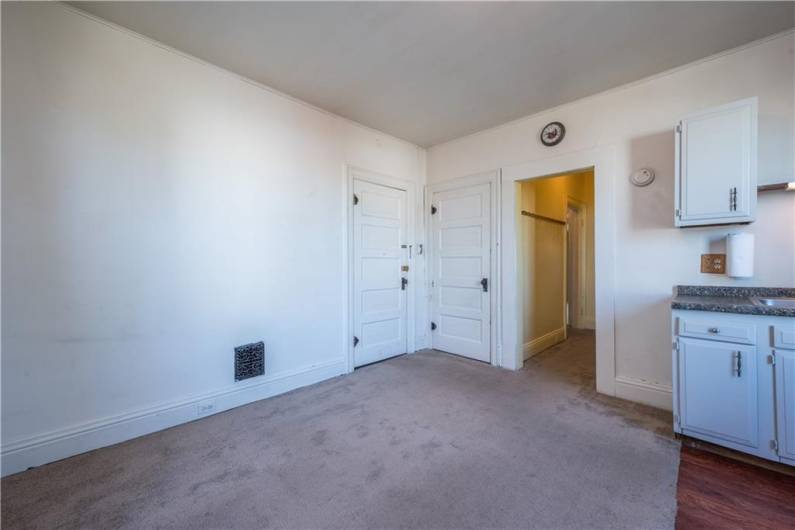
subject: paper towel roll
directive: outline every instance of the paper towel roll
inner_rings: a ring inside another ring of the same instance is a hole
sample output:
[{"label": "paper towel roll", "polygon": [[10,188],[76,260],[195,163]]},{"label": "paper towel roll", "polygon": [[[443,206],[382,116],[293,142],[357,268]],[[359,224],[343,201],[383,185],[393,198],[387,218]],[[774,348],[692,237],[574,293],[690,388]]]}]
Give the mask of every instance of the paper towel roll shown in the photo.
[{"label": "paper towel roll", "polygon": [[732,233],[727,236],[726,244],[727,250],[727,275],[734,278],[749,278],[753,276],[754,266],[754,235],[747,233]]}]

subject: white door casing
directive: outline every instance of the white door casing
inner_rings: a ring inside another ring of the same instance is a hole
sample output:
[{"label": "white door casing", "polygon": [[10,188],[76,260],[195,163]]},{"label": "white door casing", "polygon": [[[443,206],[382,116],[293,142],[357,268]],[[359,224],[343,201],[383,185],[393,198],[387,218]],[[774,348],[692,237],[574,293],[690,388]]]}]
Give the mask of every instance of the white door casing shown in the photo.
[{"label": "white door casing", "polygon": [[432,263],[431,267],[432,321],[435,328],[432,332],[432,345],[435,349],[487,362],[491,361],[491,294],[494,287],[491,272],[492,229],[491,222],[491,184],[477,184],[433,193],[431,200],[432,209],[431,226]]},{"label": "white door casing", "polygon": [[354,366],[360,366],[402,354],[407,352],[407,274],[400,268],[408,263],[406,246],[407,230],[407,191],[357,179],[353,179],[353,185],[356,203],[353,209],[353,322],[355,340],[354,355]]},{"label": "white door casing", "polygon": [[[630,390],[623,387],[617,392],[615,356],[614,268],[615,246],[614,187],[615,145],[606,145],[599,147],[566,153],[530,162],[504,167],[501,172],[499,211],[500,263],[500,319],[501,366],[516,370],[523,366],[523,339],[524,309],[521,303],[521,283],[519,271],[519,221],[521,217],[519,205],[519,183],[527,179],[566,174],[593,167],[594,177],[594,265],[596,344],[596,384],[598,392],[610,395],[630,396]],[[660,403],[660,407],[671,408]]]}]

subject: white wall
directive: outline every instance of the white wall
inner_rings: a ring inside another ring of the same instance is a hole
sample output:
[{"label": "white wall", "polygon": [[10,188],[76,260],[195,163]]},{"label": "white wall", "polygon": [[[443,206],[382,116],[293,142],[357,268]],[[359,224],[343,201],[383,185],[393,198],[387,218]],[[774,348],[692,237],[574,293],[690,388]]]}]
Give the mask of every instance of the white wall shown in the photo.
[{"label": "white wall", "polygon": [[[424,184],[425,152],[418,147],[338,118],[58,5],[29,3],[2,5],[3,112],[2,202],[2,436],[4,473],[197,417],[195,400],[208,398],[219,410],[342,373],[348,340],[344,334],[344,169],[345,163]],[[233,346],[263,339],[266,344],[265,386],[233,382]],[[427,321],[423,296],[418,296],[418,321]]]},{"label": "white wall", "polygon": [[[756,277],[742,281],[699,273],[699,254],[721,249],[723,236],[738,227],[673,229],[674,125],[681,116],[700,109],[755,95],[759,96],[759,183],[793,179],[793,100],[795,95],[793,63],[793,33],[789,33],[661,75],[434,147],[428,150],[428,180],[435,182],[601,146],[613,146],[615,151],[616,254],[615,258],[616,374],[621,381],[648,385],[652,389],[671,390],[669,301],[672,287],[677,284],[707,284],[795,286],[795,193],[760,194],[757,222],[738,229],[756,233]],[[568,133],[561,145],[547,149],[537,140],[540,129],[549,121],[563,121]],[[634,188],[627,179],[633,170],[647,166],[656,169],[658,179],[648,188]],[[627,397],[644,400],[643,389]]]}]

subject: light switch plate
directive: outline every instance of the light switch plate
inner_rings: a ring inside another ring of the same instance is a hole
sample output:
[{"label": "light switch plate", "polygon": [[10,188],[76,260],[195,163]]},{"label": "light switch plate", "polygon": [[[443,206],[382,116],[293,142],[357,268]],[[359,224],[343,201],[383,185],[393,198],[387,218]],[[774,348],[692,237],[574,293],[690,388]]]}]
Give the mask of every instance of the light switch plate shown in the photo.
[{"label": "light switch plate", "polygon": [[726,268],[726,254],[701,254],[701,273],[720,274],[725,274]]}]

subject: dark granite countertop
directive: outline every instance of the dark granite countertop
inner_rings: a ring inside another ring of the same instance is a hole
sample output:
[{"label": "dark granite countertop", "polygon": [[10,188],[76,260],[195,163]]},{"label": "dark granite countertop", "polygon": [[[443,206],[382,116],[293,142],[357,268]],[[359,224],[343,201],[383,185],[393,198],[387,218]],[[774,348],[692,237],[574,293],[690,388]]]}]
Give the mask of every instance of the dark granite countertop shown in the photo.
[{"label": "dark granite countertop", "polygon": [[795,317],[795,308],[772,307],[754,303],[752,297],[778,297],[795,298],[795,288],[738,287],[712,286],[676,286],[671,304],[671,309],[707,311],[742,314]]}]

